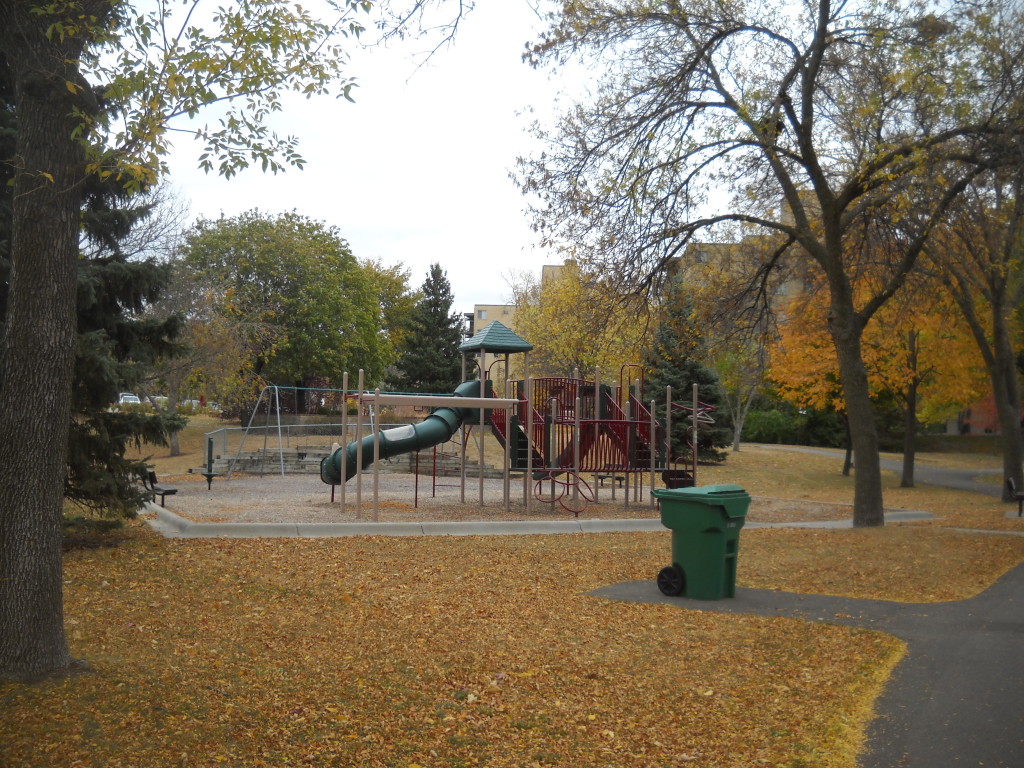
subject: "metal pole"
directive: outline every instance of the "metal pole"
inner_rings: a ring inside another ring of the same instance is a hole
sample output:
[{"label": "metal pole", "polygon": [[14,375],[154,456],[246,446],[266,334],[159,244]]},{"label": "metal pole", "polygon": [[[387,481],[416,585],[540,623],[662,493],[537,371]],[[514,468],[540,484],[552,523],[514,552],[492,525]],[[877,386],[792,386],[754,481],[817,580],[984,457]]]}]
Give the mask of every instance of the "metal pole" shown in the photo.
[{"label": "metal pole", "polygon": [[[269,387],[264,386],[261,391],[256,404],[251,412],[246,426],[243,431],[234,457],[229,464],[228,471],[224,479],[229,480],[239,459],[247,437],[265,396]],[[227,453],[227,437],[225,433],[225,453]]]},{"label": "metal pole", "polygon": [[283,478],[285,474],[283,455],[284,445],[282,436],[281,413],[279,395],[279,391],[275,387],[276,416],[279,451],[279,458],[280,474]]},{"label": "metal pole", "polygon": [[340,502],[342,513],[346,508],[346,490],[345,490],[347,475],[347,429],[348,425],[347,412],[347,402],[348,372],[343,372],[343,388],[341,401],[342,405],[342,411],[341,418],[342,426],[341,430],[342,434],[340,463],[340,478],[341,482],[340,495]]},{"label": "metal pole", "polygon": [[629,387],[627,382],[625,398],[624,403],[626,407],[626,446],[624,468],[624,508],[629,509],[630,483],[630,472],[632,457],[633,434],[634,428],[632,412],[632,401],[629,395]]},{"label": "metal pole", "polygon": [[524,380],[526,396],[526,436],[527,458],[527,468],[524,477],[524,491],[526,510],[527,514],[531,513],[532,503],[532,494],[528,491],[533,472],[533,419],[532,396],[532,379],[528,377]]},{"label": "metal pole", "polygon": [[[505,434],[503,480],[503,495],[504,507],[507,515],[510,511],[510,452],[512,408],[507,406],[504,410],[505,428]],[[507,399],[512,393],[512,379],[506,378],[505,388],[505,395]],[[506,377],[508,376],[508,367],[506,364]]]},{"label": "metal pole", "polygon": [[362,513],[362,473],[363,459],[362,452],[363,410],[362,397],[364,385],[364,369],[359,369],[358,375],[357,394],[357,430],[356,441],[357,439],[355,476],[356,478],[356,502],[357,506],[356,517],[361,519]]},{"label": "metal pole", "polygon": [[695,488],[697,485],[697,471],[698,437],[698,410],[699,406],[698,393],[698,386],[695,382],[693,385],[693,395],[692,424],[693,436],[692,461],[693,483]]},{"label": "metal pole", "polygon": [[[373,449],[374,469],[373,474],[373,522],[379,522],[379,478],[380,456],[380,437],[381,433],[380,429],[379,420],[380,415],[375,401],[373,408],[373,418],[372,420],[374,432]],[[379,388],[375,388],[375,396],[379,399],[380,392]]]},{"label": "metal pole", "polygon": [[[485,427],[486,409],[480,407],[479,412],[479,432],[478,436],[479,446],[479,473],[478,471],[479,502],[480,506],[484,507],[484,486],[485,464],[484,444],[485,442]],[[479,395],[481,398],[486,397],[486,380],[482,369],[481,373],[480,390]]]},{"label": "metal pole", "polygon": [[669,384],[666,388],[666,417],[665,421],[666,425],[665,448],[665,465],[667,469],[671,468],[672,458],[672,444],[671,440],[672,414],[672,388]]},{"label": "metal pole", "polygon": [[[260,466],[259,475],[262,480],[265,468],[265,459],[268,443],[268,432],[270,424],[270,418],[271,400],[268,396],[267,405],[267,414],[264,427],[264,437],[263,446],[260,457]],[[272,387],[275,396],[277,392],[277,386]]]},{"label": "metal pole", "polygon": [[[649,441],[650,449],[650,482],[649,486],[650,490],[654,490],[656,479],[656,458],[657,451],[656,432],[657,424],[655,407],[656,403],[653,398],[650,402],[650,437]],[[649,506],[654,506],[654,498],[653,494],[649,493]]]},{"label": "metal pole", "polygon": [[[635,478],[633,478],[633,501],[637,502],[640,501],[640,486],[643,482],[643,470],[639,470]],[[640,379],[636,379],[634,385],[637,391],[636,398],[638,406],[643,406],[643,391],[640,385]],[[635,417],[637,421],[637,451],[640,452],[640,415],[638,412]],[[641,465],[637,464],[638,468]]]},{"label": "metal pole", "polygon": [[[548,400],[549,412],[546,421],[547,433],[545,437],[545,441],[548,451],[547,469],[551,470],[556,468],[555,462],[557,458],[556,450],[561,447],[557,442],[560,431],[558,421],[561,417],[560,407],[557,399],[552,397]],[[555,476],[553,472],[549,472],[550,490],[552,502],[555,498]]]},{"label": "metal pole", "polygon": [[[461,438],[460,465],[460,503],[465,504],[466,461],[467,443],[471,427],[462,426],[459,430]],[[480,394],[482,395],[483,380],[484,376],[483,367],[485,360],[485,352],[482,348],[479,353],[478,366],[478,380],[481,385],[481,390]]]},{"label": "metal pole", "polygon": [[[581,460],[580,449],[580,441],[581,437],[580,420],[581,399],[578,394],[575,400],[574,429],[573,431],[574,449],[574,472],[578,475],[581,470],[580,464]],[[573,483],[573,502],[578,501],[579,492],[577,483]]]}]

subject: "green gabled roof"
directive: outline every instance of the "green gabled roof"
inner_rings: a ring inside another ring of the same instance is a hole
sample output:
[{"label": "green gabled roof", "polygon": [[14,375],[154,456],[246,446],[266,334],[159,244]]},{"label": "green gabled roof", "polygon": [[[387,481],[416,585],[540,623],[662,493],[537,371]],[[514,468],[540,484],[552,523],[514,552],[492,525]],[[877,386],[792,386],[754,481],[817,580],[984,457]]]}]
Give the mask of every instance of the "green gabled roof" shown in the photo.
[{"label": "green gabled roof", "polygon": [[460,345],[459,350],[464,352],[484,349],[488,352],[497,353],[514,353],[531,351],[533,347],[530,343],[520,337],[499,321],[493,321],[471,338]]}]

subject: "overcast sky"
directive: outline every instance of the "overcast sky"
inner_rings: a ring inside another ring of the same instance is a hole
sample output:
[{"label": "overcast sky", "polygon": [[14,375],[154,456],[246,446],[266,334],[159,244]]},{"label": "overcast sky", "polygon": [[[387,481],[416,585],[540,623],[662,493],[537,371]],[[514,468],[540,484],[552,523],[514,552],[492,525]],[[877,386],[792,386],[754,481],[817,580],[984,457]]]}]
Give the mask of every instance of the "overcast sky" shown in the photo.
[{"label": "overcast sky", "polygon": [[273,176],[252,168],[227,181],[196,170],[199,150],[190,139],[179,139],[170,159],[172,185],[191,206],[192,217],[232,216],[255,207],[270,215],[290,210],[337,227],[359,258],[380,258],[387,264],[403,263],[411,270],[410,285],[419,288],[431,263],[439,262],[449,275],[458,311],[470,311],[475,303],[503,303],[510,294],[505,277],[512,271],[539,271],[543,264],[561,262],[559,255],[537,251],[524,210],[526,200],[508,177],[518,155],[530,153],[531,139],[524,129],[533,118],[523,112],[529,107],[550,114],[557,89],[546,73],[533,71],[520,61],[525,42],[535,38],[541,24],[526,2],[482,2],[463,22],[454,45],[438,52],[427,65],[417,70],[414,54],[423,52],[422,41],[360,54],[352,70],[359,80],[355,104],[330,97],[298,102],[273,124],[279,133],[297,135],[307,168]]}]

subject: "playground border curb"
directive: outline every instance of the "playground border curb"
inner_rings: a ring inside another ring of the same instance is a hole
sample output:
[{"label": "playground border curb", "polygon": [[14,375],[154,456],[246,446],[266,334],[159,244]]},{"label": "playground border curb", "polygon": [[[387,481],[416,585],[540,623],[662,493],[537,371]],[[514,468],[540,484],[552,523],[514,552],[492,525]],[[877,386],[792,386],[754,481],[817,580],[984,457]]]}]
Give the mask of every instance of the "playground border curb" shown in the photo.
[{"label": "playground border curb", "polygon": [[543,535],[563,533],[592,533],[622,531],[653,531],[666,530],[659,519],[603,520],[472,521],[460,522],[358,522],[332,523],[196,523],[151,503],[147,503],[147,512],[155,512],[157,519],[148,521],[155,530],[170,538],[326,538],[358,536],[470,536],[517,535]]},{"label": "playground border curb", "polygon": [[[639,532],[667,531],[659,519],[613,519],[435,522],[272,523],[195,523],[153,503],[147,503],[146,511],[156,513],[156,519],[148,521],[153,528],[168,538],[331,538],[355,536],[477,536],[512,535],[546,535],[576,533]],[[748,523],[745,528],[852,528],[851,520],[779,523]],[[905,510],[886,512],[887,522],[897,523],[933,519],[930,513]]]}]

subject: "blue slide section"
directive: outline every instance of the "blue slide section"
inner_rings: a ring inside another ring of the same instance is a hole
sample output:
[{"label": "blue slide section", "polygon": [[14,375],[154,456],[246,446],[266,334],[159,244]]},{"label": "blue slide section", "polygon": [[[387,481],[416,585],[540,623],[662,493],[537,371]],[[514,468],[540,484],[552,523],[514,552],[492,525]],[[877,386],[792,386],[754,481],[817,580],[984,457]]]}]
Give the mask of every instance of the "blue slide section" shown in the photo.
[{"label": "blue slide section", "polygon": [[[418,424],[379,431],[380,457],[386,458],[439,445],[450,440],[466,420],[474,418],[478,411],[472,408],[464,408],[453,405],[437,409]],[[374,433],[338,449],[321,461],[321,478],[324,483],[338,486],[356,474],[360,441],[362,445],[362,466],[357,469],[365,469],[374,462]],[[453,404],[459,397],[480,398],[480,382],[476,380],[462,382],[454,391]],[[341,475],[342,451],[345,456],[345,478]]]}]

